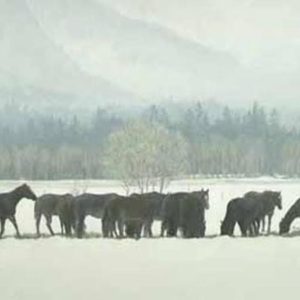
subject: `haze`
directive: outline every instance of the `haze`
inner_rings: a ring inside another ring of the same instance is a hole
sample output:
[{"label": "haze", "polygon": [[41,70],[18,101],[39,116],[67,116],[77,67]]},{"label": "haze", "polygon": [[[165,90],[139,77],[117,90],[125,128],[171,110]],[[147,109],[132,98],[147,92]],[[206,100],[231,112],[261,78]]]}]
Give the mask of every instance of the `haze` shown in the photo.
[{"label": "haze", "polygon": [[300,3],[295,0],[261,0],[257,1],[241,0],[185,0],[114,0],[0,0],[0,102],[3,103],[10,99],[23,103],[39,104],[46,103],[68,106],[78,104],[89,106],[112,104],[132,105],[138,103],[156,103],[170,100],[183,101],[199,100],[208,101],[212,100],[231,105],[244,105],[256,101],[273,106],[295,108],[299,99],[300,63]]}]

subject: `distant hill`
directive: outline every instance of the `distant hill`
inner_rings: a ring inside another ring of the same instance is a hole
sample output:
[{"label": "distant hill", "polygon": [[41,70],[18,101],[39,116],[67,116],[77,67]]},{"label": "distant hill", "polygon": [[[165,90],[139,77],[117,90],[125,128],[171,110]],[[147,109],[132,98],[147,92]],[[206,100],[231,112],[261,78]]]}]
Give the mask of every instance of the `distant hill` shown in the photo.
[{"label": "distant hill", "polygon": [[[300,94],[298,87],[298,70],[274,73],[243,65],[234,54],[202,43],[201,39],[193,40],[162,24],[146,19],[125,15],[108,1],[94,0],[0,0],[0,100],[12,98],[16,101],[46,106],[53,105],[62,107],[71,105],[89,107],[114,103],[124,105],[174,100],[179,101],[187,101],[215,99],[220,102],[233,105],[248,104],[254,101],[271,102],[278,105],[282,102],[291,104]],[[190,17],[197,18],[197,12]]]},{"label": "distant hill", "polygon": [[64,100],[68,106],[71,102],[82,101],[92,99],[94,102],[129,101],[135,97],[131,94],[122,90],[99,76],[92,76],[81,70],[75,62],[66,54],[62,48],[51,40],[40,26],[32,14],[25,1],[21,0],[0,0],[0,97],[5,98],[13,97],[17,101],[27,100],[36,103],[45,101],[49,103],[49,101],[59,102],[63,105]]}]

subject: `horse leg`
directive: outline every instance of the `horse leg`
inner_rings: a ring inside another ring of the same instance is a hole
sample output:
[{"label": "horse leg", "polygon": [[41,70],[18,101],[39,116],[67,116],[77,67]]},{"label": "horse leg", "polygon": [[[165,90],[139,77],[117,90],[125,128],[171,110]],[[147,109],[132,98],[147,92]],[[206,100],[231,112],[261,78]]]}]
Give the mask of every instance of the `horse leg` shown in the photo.
[{"label": "horse leg", "polygon": [[247,237],[247,229],[248,229],[246,225],[245,227],[245,223],[241,221],[238,221],[238,224],[240,228],[241,233],[243,237]]},{"label": "horse leg", "polygon": [[247,235],[252,237],[253,235],[254,237],[254,223],[251,223],[249,226],[247,232],[248,230]]},{"label": "horse leg", "polygon": [[65,216],[61,216],[60,218],[60,222],[62,235],[64,235],[70,237],[72,234],[72,225],[70,220]]},{"label": "horse leg", "polygon": [[102,236],[105,238],[109,237],[109,227],[107,223],[108,223],[106,219],[105,218],[104,216],[101,220],[102,226]]},{"label": "horse leg", "polygon": [[253,234],[254,236],[258,236],[260,231],[260,219],[258,219],[254,221],[253,225],[253,229],[254,233]]},{"label": "horse leg", "polygon": [[122,238],[124,237],[124,221],[120,219],[117,221],[117,224],[119,233],[119,237]]},{"label": "horse leg", "polygon": [[6,219],[5,218],[1,218],[0,222],[1,220],[1,228],[0,237],[1,239],[5,230],[5,225]]},{"label": "horse leg", "polygon": [[153,223],[153,219],[149,224],[148,233],[148,234],[151,239],[153,236],[152,227]]},{"label": "horse leg", "polygon": [[140,239],[142,235],[143,223],[143,222],[140,223],[138,222],[137,226],[136,239]]},{"label": "horse leg", "polygon": [[162,220],[161,223],[161,230],[160,237],[164,237],[164,235],[166,228],[166,221]]},{"label": "horse leg", "polygon": [[261,218],[260,220],[259,218],[255,220],[253,226],[254,224],[253,228],[254,226],[254,235],[257,236],[258,236],[260,232],[261,222]]},{"label": "horse leg", "polygon": [[40,228],[41,214],[37,214],[36,217],[36,233],[39,238],[40,236]]},{"label": "horse leg", "polygon": [[148,226],[147,222],[148,224],[147,220],[143,225],[142,227],[143,237],[146,238],[147,238],[149,234]]},{"label": "horse leg", "polygon": [[144,223],[143,227],[144,229],[144,237],[148,237],[151,238],[152,236],[152,229],[151,231],[152,223],[154,221],[150,220],[146,220]]},{"label": "horse leg", "polygon": [[112,225],[111,235],[112,239],[114,236],[117,237],[118,237],[117,228],[116,230],[116,225],[114,222]]},{"label": "horse leg", "polygon": [[76,226],[76,234],[78,238],[82,238],[85,230],[85,225],[84,223],[85,219],[85,215],[80,215],[79,217],[78,215],[78,220],[75,222],[77,223]]},{"label": "horse leg", "polygon": [[65,230],[65,235],[69,237],[72,235],[72,227],[70,222],[65,220],[63,223],[63,226]]},{"label": "horse leg", "polygon": [[265,232],[265,217],[263,217],[262,220],[262,232]]},{"label": "horse leg", "polygon": [[52,216],[46,216],[46,224],[49,231],[52,236],[53,236],[55,235],[53,230],[51,226],[52,220]]},{"label": "horse leg", "polygon": [[64,235],[64,221],[62,216],[59,216],[60,225],[61,229],[61,235]]},{"label": "horse leg", "polygon": [[272,214],[271,214],[269,215],[268,216],[268,227],[267,231],[268,229],[267,233],[270,234],[271,232],[271,226],[272,218]]},{"label": "horse leg", "polygon": [[110,232],[110,237],[112,238],[116,237],[116,238],[118,237],[117,226],[115,221],[111,221],[109,226]]},{"label": "horse leg", "polygon": [[19,230],[15,216],[11,216],[10,218],[9,216],[9,219],[13,225],[16,231],[17,238],[18,237],[20,237],[20,233]]}]

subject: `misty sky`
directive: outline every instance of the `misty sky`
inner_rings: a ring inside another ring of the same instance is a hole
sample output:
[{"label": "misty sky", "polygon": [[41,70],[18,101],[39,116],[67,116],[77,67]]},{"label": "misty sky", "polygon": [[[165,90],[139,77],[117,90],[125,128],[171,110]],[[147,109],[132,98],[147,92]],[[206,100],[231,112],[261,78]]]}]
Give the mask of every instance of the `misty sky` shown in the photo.
[{"label": "misty sky", "polygon": [[0,101],[12,96],[22,100],[24,94],[27,101],[40,98],[55,99],[69,103],[74,99],[81,101],[113,103],[154,102],[175,99],[179,101],[212,99],[229,104],[249,103],[255,100],[274,105],[296,107],[300,94],[300,2],[295,0],[185,0],[43,0],[0,0]]},{"label": "misty sky", "polygon": [[[157,23],[172,29],[181,36],[214,48],[230,52],[236,56],[240,62],[250,67],[266,67],[273,70],[298,70],[299,66],[300,34],[300,3],[296,0],[239,0],[191,0],[187,1],[175,0],[168,1],[154,0],[115,0],[112,5],[117,9],[128,16]],[[105,0],[97,0],[109,4],[113,1]]]}]

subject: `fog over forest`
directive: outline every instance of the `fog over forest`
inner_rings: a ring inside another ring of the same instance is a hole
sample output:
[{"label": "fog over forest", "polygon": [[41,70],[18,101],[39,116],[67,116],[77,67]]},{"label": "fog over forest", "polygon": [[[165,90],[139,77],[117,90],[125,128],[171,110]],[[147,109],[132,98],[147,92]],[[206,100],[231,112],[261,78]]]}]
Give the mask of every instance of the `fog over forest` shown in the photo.
[{"label": "fog over forest", "polygon": [[[185,165],[184,169],[168,171],[168,176],[204,175],[209,176],[229,175],[248,176],[269,175],[298,176],[300,172],[300,112],[298,105],[300,94],[300,4],[295,0],[280,1],[260,0],[201,0],[173,1],[145,0],[0,0],[0,135],[1,139],[0,178],[56,179],[61,178],[110,178],[115,175],[109,172],[106,163],[110,158],[106,156],[111,142],[120,132],[132,137],[128,126],[139,136],[151,129],[170,134],[170,145],[182,140]],[[134,131],[142,119],[145,132]]]}]

